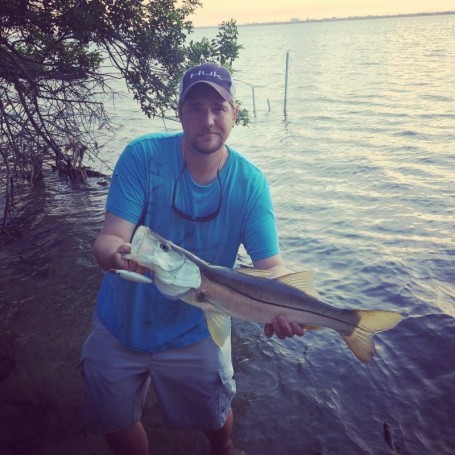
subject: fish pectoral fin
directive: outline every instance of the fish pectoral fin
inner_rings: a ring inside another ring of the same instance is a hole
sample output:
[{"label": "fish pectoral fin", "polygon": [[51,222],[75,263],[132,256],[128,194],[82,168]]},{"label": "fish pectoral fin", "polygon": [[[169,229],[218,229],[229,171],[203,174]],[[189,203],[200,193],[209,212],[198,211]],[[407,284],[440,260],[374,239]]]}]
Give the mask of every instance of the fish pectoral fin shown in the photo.
[{"label": "fish pectoral fin", "polygon": [[273,272],[269,270],[250,268],[239,268],[234,270],[237,272],[246,275],[262,278],[269,278],[273,273]]},{"label": "fish pectoral fin", "polygon": [[211,336],[214,341],[219,347],[223,346],[227,338],[229,337],[231,329],[231,321],[229,316],[213,311],[206,311],[205,315],[209,331]]},{"label": "fish pectoral fin", "polygon": [[312,271],[301,271],[292,273],[276,278],[276,280],[282,283],[300,290],[313,297],[319,298],[319,294],[314,288],[313,282],[314,272]]}]

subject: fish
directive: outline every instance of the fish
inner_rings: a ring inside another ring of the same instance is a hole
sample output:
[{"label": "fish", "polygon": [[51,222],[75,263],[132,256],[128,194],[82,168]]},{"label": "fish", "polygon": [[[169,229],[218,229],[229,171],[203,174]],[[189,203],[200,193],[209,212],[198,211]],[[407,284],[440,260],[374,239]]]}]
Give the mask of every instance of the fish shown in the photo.
[{"label": "fish", "polygon": [[146,226],[139,226],[131,241],[131,253],[122,255],[125,259],[134,261],[152,272],[154,283],[160,292],[172,299],[179,299],[204,311],[209,332],[216,344],[223,346],[231,331],[231,317],[242,320],[259,323],[270,323],[277,315],[285,315],[290,322],[296,322],[308,329],[328,328],[338,332],[356,357],[362,362],[369,363],[376,352],[372,335],[395,327],[404,317],[401,313],[392,311],[340,308],[321,300],[312,283],[313,273],[309,271],[292,272],[286,275],[274,278],[271,271],[249,268],[240,268],[234,269],[210,264],[190,252],[159,235]]}]

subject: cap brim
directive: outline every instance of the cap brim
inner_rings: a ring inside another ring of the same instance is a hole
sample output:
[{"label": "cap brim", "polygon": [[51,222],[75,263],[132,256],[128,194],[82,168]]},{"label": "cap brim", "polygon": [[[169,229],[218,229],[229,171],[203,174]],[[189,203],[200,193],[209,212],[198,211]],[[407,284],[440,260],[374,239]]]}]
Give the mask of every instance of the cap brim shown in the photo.
[{"label": "cap brim", "polygon": [[227,90],[219,85],[209,81],[196,81],[187,87],[185,91],[180,95],[180,103],[183,102],[186,97],[190,91],[195,86],[199,84],[206,84],[210,86],[216,90],[222,98],[226,100],[227,101],[229,101],[233,99],[233,95]]}]

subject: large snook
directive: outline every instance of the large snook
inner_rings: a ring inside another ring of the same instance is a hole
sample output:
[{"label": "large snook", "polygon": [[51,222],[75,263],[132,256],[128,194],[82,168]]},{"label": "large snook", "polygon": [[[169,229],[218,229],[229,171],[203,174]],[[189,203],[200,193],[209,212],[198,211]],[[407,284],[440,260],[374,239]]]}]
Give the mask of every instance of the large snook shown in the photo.
[{"label": "large snook", "polygon": [[375,351],[372,337],[376,333],[393,328],[403,318],[399,313],[384,311],[344,309],[338,308],[321,301],[312,287],[311,280],[312,274],[308,272],[297,272],[273,279],[269,278],[271,272],[255,269],[233,269],[211,265],[182,248],[163,238],[146,227],[140,226],[132,239],[132,251],[126,257],[153,271],[155,284],[162,293],[172,298],[178,298],[204,311],[211,336],[218,345],[223,345],[230,332],[230,316],[243,320],[269,324],[276,315],[284,315],[290,320],[311,328],[329,328],[338,332],[358,359],[365,363],[371,361]]}]

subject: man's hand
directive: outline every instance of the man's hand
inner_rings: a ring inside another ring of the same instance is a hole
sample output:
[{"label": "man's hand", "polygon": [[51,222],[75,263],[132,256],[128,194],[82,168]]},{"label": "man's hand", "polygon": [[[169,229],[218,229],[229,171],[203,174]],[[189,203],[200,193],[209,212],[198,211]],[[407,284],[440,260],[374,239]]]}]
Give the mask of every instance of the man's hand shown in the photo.
[{"label": "man's hand", "polygon": [[131,243],[123,243],[117,248],[116,252],[116,256],[119,256],[119,265],[118,269],[122,269],[134,272],[140,274],[144,274],[147,269],[141,266],[136,262],[132,260],[123,258],[123,255],[131,254],[131,250],[132,246]]},{"label": "man's hand", "polygon": [[[264,331],[265,335],[269,337],[273,336],[275,334],[278,338],[283,339],[288,337],[299,336],[303,336],[304,332],[304,328],[298,323],[289,321],[285,315],[278,315],[269,323],[265,324]],[[266,270],[270,271],[269,279],[274,279],[278,277],[286,275],[291,272],[286,266],[280,254],[271,257],[256,261],[253,264],[255,268]]]},{"label": "man's hand", "polygon": [[115,268],[129,270],[135,272],[139,264],[131,260],[124,258],[123,255],[127,255],[131,253],[131,249],[132,247],[131,243],[123,243],[117,248],[115,252],[115,257],[116,255],[115,262],[119,265]]},{"label": "man's hand", "polygon": [[288,337],[299,336],[304,336],[304,331],[303,327],[299,324],[295,322],[290,322],[284,315],[279,315],[274,318],[270,323],[265,324],[264,330],[265,336],[271,337],[275,334],[279,339],[283,339]]}]

